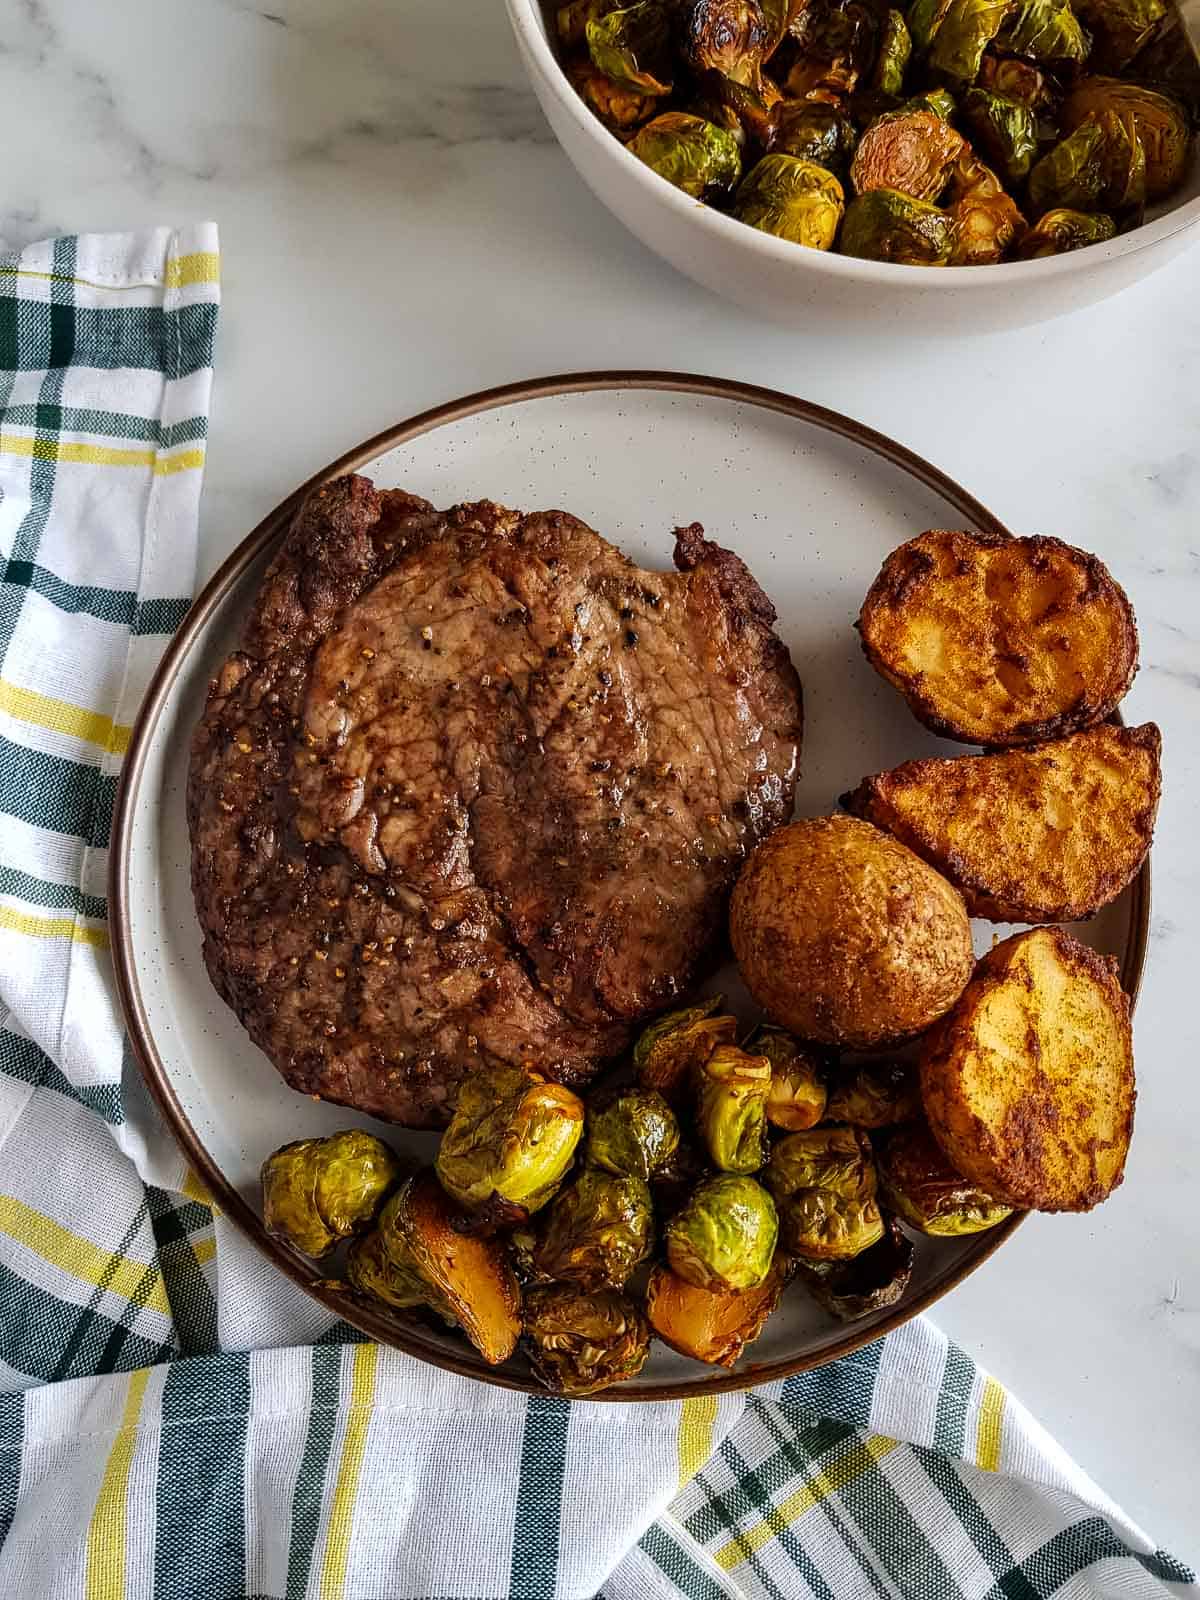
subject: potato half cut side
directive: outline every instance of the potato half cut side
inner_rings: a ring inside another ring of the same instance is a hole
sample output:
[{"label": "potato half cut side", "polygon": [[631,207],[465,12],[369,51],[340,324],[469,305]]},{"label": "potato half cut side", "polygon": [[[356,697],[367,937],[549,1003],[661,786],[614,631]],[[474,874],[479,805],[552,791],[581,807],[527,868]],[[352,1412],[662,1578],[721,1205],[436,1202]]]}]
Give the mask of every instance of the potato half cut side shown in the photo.
[{"label": "potato half cut side", "polygon": [[923,1102],[931,1129],[952,1165],[986,1192],[1015,1207],[1048,1211],[1084,1211],[1100,1203],[1121,1181],[1132,1130],[1135,1095],[1129,1001],[1118,981],[1116,962],[1087,948],[1060,927],[1037,928],[1003,941],[982,960],[956,1007],[928,1036],[920,1065]]},{"label": "potato half cut side", "polygon": [[1113,711],[1129,687],[1137,665],[1138,642],[1133,610],[1124,592],[1097,558],[1049,536],[1011,539],[995,534],[935,530],[923,534],[892,551],[867,595],[858,621],[864,652],[877,671],[902,692],[914,714],[932,730],[947,737],[994,748],[1042,742],[1101,722]]},{"label": "potato half cut side", "polygon": [[1161,787],[1159,729],[1152,722],[1133,729],[1104,724],[1054,742],[998,754],[912,761],[867,779],[841,801],[850,812],[886,830],[937,869],[963,893],[970,915],[1008,923],[1069,922],[1087,918],[1116,898],[1136,874],[1150,846]]}]

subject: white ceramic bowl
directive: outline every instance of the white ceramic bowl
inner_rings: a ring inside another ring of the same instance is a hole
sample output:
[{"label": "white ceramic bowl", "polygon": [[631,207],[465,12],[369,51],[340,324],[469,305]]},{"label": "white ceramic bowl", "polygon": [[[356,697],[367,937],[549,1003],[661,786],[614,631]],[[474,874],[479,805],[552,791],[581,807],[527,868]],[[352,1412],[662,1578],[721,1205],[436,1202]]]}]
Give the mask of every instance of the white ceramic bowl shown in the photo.
[{"label": "white ceramic bowl", "polygon": [[902,327],[906,334],[975,334],[1039,322],[1100,301],[1158,269],[1196,241],[1200,219],[1200,161],[1194,161],[1188,183],[1169,205],[1140,228],[1102,244],[1049,259],[981,267],[934,269],[878,263],[804,248],[747,226],[684,195],[630,154],[583,105],[558,63],[540,0],[505,0],[508,14],[535,92],[559,142],[594,194],[648,247],[706,287],[747,307],[798,326],[832,314],[858,326]]}]

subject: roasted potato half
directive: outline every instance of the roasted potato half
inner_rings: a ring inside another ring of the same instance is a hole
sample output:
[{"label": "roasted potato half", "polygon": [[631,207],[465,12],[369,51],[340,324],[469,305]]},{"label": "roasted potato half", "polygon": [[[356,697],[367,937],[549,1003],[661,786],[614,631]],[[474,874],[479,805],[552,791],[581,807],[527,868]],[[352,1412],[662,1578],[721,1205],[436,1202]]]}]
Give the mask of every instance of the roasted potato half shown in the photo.
[{"label": "roasted potato half", "polygon": [[1085,1211],[1100,1203],[1121,1181],[1132,1130],[1135,1096],[1129,1000],[1119,984],[1115,960],[1096,954],[1059,927],[1032,929],[1001,942],[982,960],[954,1011],[928,1036],[920,1064],[922,1096],[930,1128],[953,1168],[998,1200],[1015,1207],[1048,1211]]},{"label": "roasted potato half", "polygon": [[853,813],[888,831],[943,874],[963,893],[970,915],[1008,923],[1068,922],[1087,918],[1116,898],[1136,874],[1150,846],[1161,786],[1159,729],[1151,723],[1132,729],[1105,724],[1050,743],[997,754],[913,761],[866,779],[841,802]]},{"label": "roasted potato half", "polygon": [[937,734],[990,748],[1032,744],[1103,722],[1119,703],[1136,672],[1138,647],[1135,617],[1126,595],[1097,558],[1051,537],[1019,538],[974,532],[929,531],[893,550],[869,591],[857,622],[865,654],[878,672],[902,692],[914,714]]},{"label": "roasted potato half", "polygon": [[748,989],[774,1022],[805,1040],[859,1049],[892,1042],[923,1031],[954,1004],[971,974],[974,958],[968,919],[960,893],[902,844],[864,821],[838,816],[797,821],[776,831],[757,847],[742,870],[731,901],[730,930],[733,949]]}]

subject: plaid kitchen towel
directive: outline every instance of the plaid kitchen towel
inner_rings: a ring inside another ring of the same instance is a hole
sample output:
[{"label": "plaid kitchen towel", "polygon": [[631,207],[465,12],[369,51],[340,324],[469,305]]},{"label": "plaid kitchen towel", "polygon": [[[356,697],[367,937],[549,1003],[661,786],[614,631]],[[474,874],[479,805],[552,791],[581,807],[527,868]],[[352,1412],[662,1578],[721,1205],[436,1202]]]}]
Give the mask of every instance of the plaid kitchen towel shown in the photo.
[{"label": "plaid kitchen towel", "polygon": [[116,778],[138,701],[191,590],[218,295],[215,229],[56,240],[0,259],[0,1598],[18,1600],[284,1600],[678,1600],[1120,1596],[1135,1600],[1197,1592],[1190,1573],[1133,1527],[1005,1391],[927,1323],[918,1321],[842,1362],[752,1394],[631,1407],[535,1399],[464,1381],[360,1340],[268,1266],[213,1209],[159,1123],[125,1051],[113,999],[105,920],[105,858]]}]

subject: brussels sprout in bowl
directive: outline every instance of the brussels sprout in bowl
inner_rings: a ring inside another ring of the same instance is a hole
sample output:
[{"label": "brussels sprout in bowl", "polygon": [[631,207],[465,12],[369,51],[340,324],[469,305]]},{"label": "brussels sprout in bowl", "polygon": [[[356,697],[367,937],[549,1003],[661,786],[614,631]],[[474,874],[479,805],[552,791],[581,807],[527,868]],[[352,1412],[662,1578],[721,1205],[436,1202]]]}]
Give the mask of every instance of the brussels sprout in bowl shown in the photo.
[{"label": "brussels sprout in bowl", "polygon": [[[518,45],[541,105],[563,148],[593,191],[650,249],[707,287],[751,309],[797,326],[831,315],[878,330],[902,320],[906,334],[976,334],[1042,321],[1106,298],[1162,266],[1194,241],[1200,218],[1200,166],[1193,152],[1183,184],[1164,200],[1148,195],[1144,214],[1135,200],[1136,182],[1122,191],[1131,204],[1110,237],[1104,225],[1042,231],[1030,252],[1020,250],[1019,229],[1006,230],[998,249],[965,248],[931,266],[839,254],[837,249],[811,248],[769,228],[749,226],[738,217],[681,191],[629,151],[630,131],[610,132],[575,90],[559,57],[554,7],[536,0],[505,0]],[[1046,135],[1045,110],[1034,104],[1040,86],[1081,70],[1070,54],[1076,35],[1060,5],[1031,0],[1017,8],[960,6],[953,17],[960,36],[943,40],[941,72],[960,103],[954,125],[970,139],[972,127],[960,110],[964,87],[980,87],[971,104],[979,154],[1021,172],[1029,153],[1029,117],[995,104],[1026,93]],[[823,74],[794,67],[784,92],[821,101],[843,99],[848,75],[858,72],[851,95],[857,114],[896,109],[896,97],[874,85],[896,81],[891,60],[881,75],[817,41],[828,57]],[[781,115],[762,87],[775,81],[763,73],[757,83],[735,82],[708,67],[702,115],[736,135]],[[1162,37],[1162,24],[1133,64],[1179,98],[1178,43]],[[912,6],[907,13],[914,62],[929,61],[932,44],[923,46]],[[1113,57],[1096,47],[1081,71],[1103,73]],[[742,170],[750,172],[762,148],[746,138]],[[972,204],[962,211],[973,231],[988,219]],[[661,116],[674,101],[659,95],[653,107]],[[971,85],[959,81],[968,70],[977,73]],[[1146,136],[1161,143],[1160,129],[1149,128]],[[1119,144],[1116,118],[1110,115],[1114,144]],[[1087,37],[1100,37],[1090,22]]]}]

